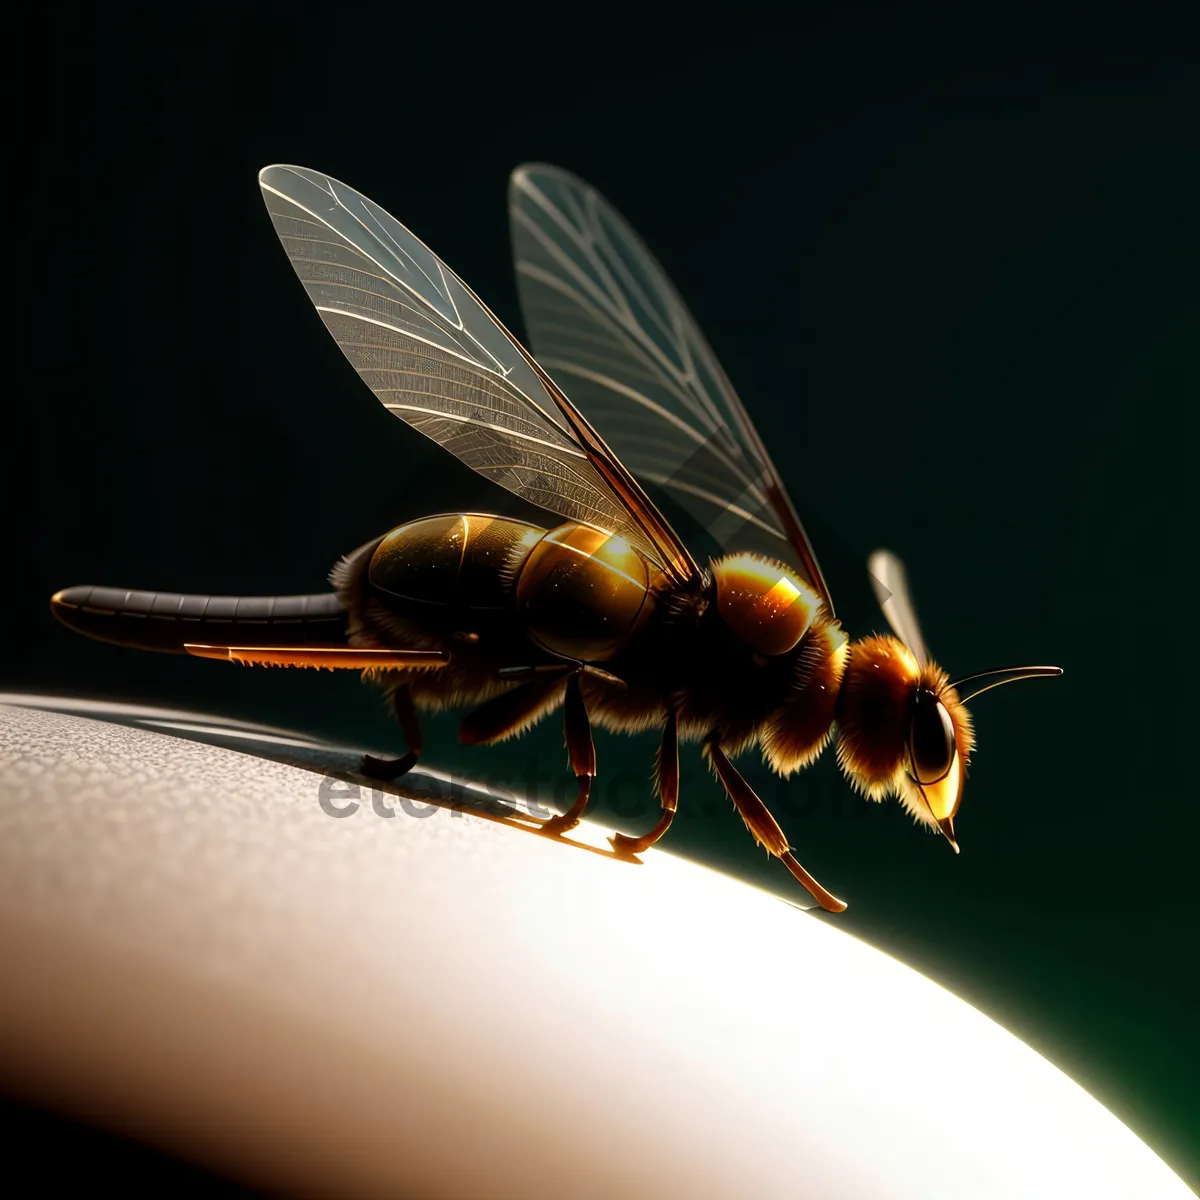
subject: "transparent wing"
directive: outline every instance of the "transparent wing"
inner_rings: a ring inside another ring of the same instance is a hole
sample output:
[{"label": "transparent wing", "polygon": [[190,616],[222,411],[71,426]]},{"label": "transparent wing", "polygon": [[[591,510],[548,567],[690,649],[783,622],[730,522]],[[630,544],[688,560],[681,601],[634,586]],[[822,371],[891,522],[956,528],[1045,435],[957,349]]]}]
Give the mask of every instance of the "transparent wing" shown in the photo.
[{"label": "transparent wing", "polygon": [[588,184],[559,168],[536,164],[519,167],[511,177],[509,199],[514,255],[526,332],[541,365],[569,393],[632,472],[643,482],[663,489],[725,548],[756,551],[793,564],[823,596],[832,614],[832,601],[809,540],[758,433],[690,313],[659,264],[624,219]]},{"label": "transparent wing", "polygon": [[669,526],[656,527],[657,510],[638,508],[639,490],[577,411],[466,285],[408,230],[366,197],[324,174],[300,167],[277,165],[262,169],[259,180],[268,211],[289,258],[324,323],[348,359],[384,406],[486,477],[540,507],[624,537],[657,564],[679,576],[695,572],[695,565],[671,540]]},{"label": "transparent wing", "polygon": [[926,664],[928,655],[908,586],[906,571],[901,561],[887,550],[876,550],[868,559],[868,570],[876,597],[894,633],[910,650],[921,666]]}]

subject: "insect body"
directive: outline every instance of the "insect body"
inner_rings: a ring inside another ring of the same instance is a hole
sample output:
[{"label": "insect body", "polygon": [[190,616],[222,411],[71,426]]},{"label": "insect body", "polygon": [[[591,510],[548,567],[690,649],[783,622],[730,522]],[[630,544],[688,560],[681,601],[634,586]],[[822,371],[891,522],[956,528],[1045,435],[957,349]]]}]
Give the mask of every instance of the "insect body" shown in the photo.
[{"label": "insect body", "polygon": [[[799,865],[785,835],[731,760],[757,743],[770,767],[787,776],[811,762],[835,737],[838,761],[850,782],[872,800],[895,794],[913,816],[957,845],[953,825],[975,736],[965,704],[974,694],[1015,678],[1061,673],[1054,667],[1009,668],[954,682],[927,655],[900,562],[884,551],[871,557],[870,574],[893,633],[851,642],[843,631],[809,540],[755,427],[667,278],[623,220],[588,185],[552,167],[525,167],[513,174],[511,213],[522,302],[538,360],[516,341],[455,274],[399,223],[359,193],[315,171],[279,166],[264,169],[259,180],[275,227],[317,311],[357,371],[384,405],[485,476],[564,520],[551,529],[484,513],[439,514],[402,525],[340,560],[331,577],[335,593],[312,597],[210,597],[86,588],[65,589],[51,600],[56,616],[80,632],[133,646],[246,662],[363,668],[385,688],[408,746],[397,760],[365,759],[365,772],[395,779],[414,766],[422,749],[418,710],[466,709],[460,734],[466,743],[498,742],[560,708],[578,795],[568,811],[542,823],[548,834],[565,833],[583,817],[596,771],[592,724],[622,732],[662,731],[655,775],[663,813],[651,831],[612,838],[622,852],[640,853],[665,833],[679,805],[678,742],[697,741],[751,832],[831,912],[846,906]],[[730,551],[700,566],[643,489],[642,482],[660,487],[711,529],[733,520]]]}]

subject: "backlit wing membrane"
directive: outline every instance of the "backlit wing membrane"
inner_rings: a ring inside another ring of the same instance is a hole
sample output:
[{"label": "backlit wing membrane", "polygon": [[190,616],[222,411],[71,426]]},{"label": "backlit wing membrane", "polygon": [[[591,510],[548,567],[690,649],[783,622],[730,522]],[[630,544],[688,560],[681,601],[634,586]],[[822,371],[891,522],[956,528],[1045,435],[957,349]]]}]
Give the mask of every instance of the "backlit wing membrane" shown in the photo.
[{"label": "backlit wing membrane", "polygon": [[874,551],[868,561],[868,571],[876,597],[896,637],[906,645],[920,665],[924,666],[928,660],[928,654],[909,589],[906,571],[901,561],[888,550]]},{"label": "backlit wing membrane", "polygon": [[340,182],[306,168],[276,165],[261,170],[259,180],[268,211],[291,262],[327,328],[364,381],[386,407],[481,474],[537,506],[620,535],[677,578],[690,577],[696,568],[662,519],[637,486],[577,411],[466,285],[417,238],[376,204]]},{"label": "backlit wing membrane", "polygon": [[792,564],[815,586],[832,614],[832,601],[809,540],[756,429],[690,313],[659,264],[623,218],[588,184],[557,167],[525,164],[512,174],[509,197],[514,254],[526,331],[541,367],[573,398],[628,468],[644,483],[661,488],[725,548],[755,551]]}]

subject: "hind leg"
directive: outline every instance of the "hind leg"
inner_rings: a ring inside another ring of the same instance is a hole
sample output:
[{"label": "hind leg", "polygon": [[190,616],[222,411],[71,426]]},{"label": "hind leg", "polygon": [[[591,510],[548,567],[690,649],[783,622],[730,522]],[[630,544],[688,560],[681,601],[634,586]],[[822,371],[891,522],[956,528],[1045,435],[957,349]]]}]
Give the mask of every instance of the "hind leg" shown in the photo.
[{"label": "hind leg", "polygon": [[392,691],[390,698],[393,714],[404,735],[408,752],[397,759],[383,759],[368,755],[364,756],[361,771],[366,776],[383,781],[392,781],[401,777],[416,765],[423,746],[423,741],[419,723],[408,686],[401,684]]}]

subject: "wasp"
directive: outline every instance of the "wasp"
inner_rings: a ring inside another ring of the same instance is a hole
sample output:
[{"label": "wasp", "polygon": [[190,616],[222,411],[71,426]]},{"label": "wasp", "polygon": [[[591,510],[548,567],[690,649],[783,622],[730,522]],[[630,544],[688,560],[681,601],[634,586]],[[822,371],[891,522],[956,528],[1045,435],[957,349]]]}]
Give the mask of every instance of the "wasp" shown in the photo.
[{"label": "wasp", "polygon": [[[786,778],[811,763],[831,742],[849,784],[873,801],[893,795],[914,818],[958,848],[954,828],[975,736],[966,703],[985,690],[1016,679],[1062,674],[1058,667],[1023,665],[952,679],[927,653],[901,562],[885,550],[874,553],[867,568],[892,633],[851,641],[842,628],[810,540],[759,433],[680,296],[641,239],[596,190],[567,172],[545,165],[523,165],[510,178],[510,220],[521,306],[536,357],[509,333],[468,286],[411,232],[368,198],[318,171],[276,164],[259,172],[260,191],[285,252],[328,331],[382,405],[486,478],[561,520],[553,529],[485,513],[439,514],[402,524],[339,560],[327,594],[241,598],[75,586],[54,594],[52,612],[75,631],[123,645],[250,664],[357,669],[382,686],[407,744],[397,759],[365,758],[364,773],[395,780],[416,765],[423,746],[418,711],[464,710],[460,736],[466,744],[498,743],[561,709],[567,753],[579,790],[569,809],[542,822],[543,832],[560,837],[582,819],[597,772],[592,725],[620,732],[661,731],[653,778],[662,813],[650,831],[610,839],[620,854],[641,854],[667,833],[679,803],[679,742],[696,742],[756,841],[781,862],[826,911],[847,907],[797,861],[786,835],[733,763],[756,743],[769,767]],[[645,488],[655,487],[729,550],[698,562]]]}]

